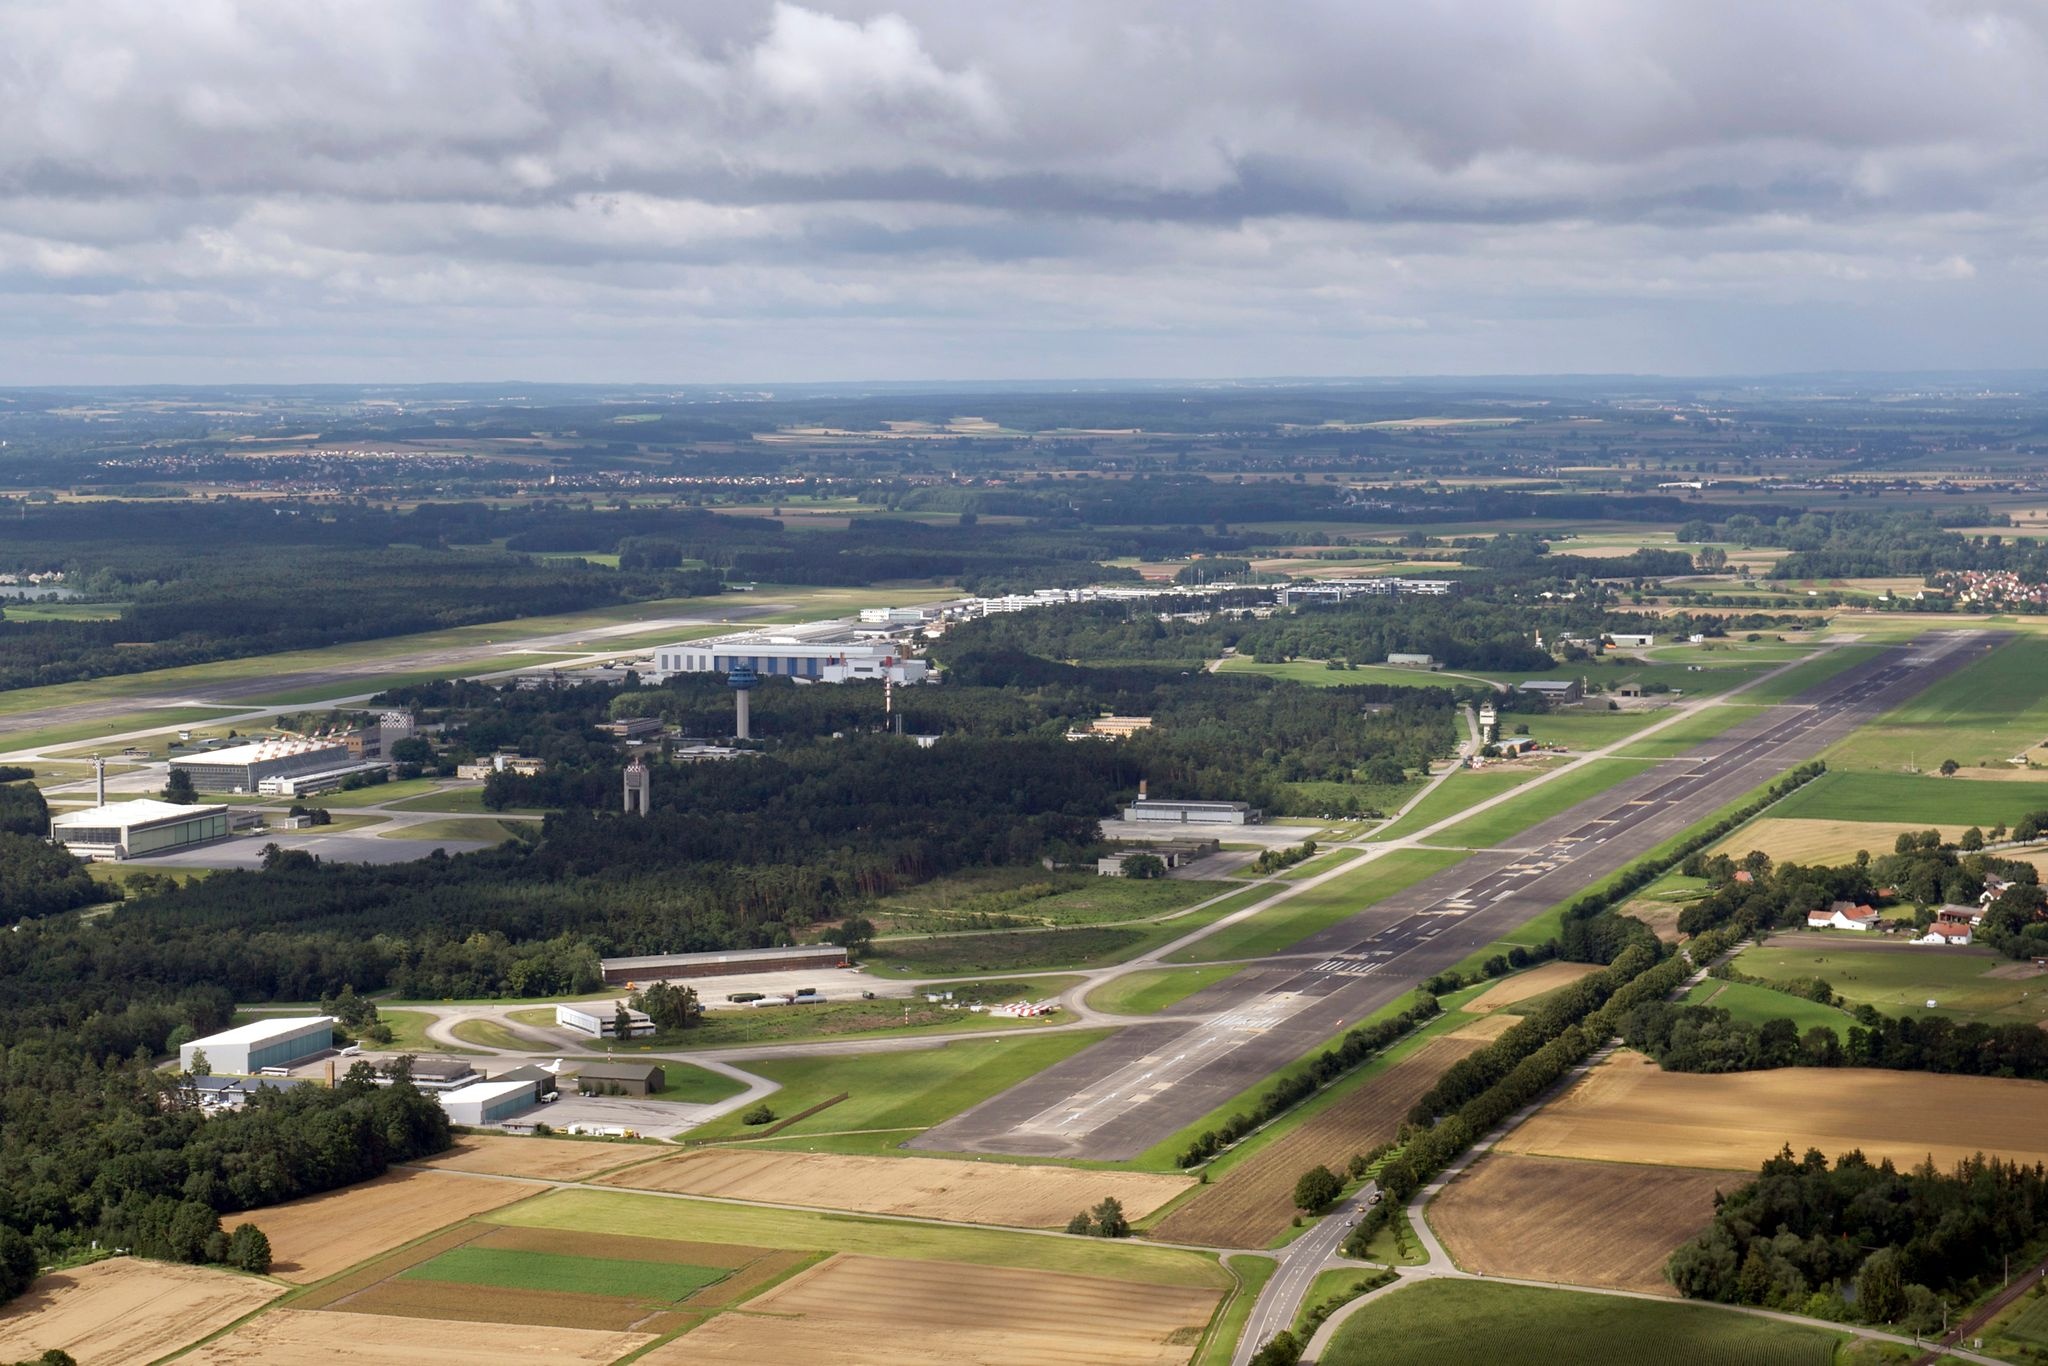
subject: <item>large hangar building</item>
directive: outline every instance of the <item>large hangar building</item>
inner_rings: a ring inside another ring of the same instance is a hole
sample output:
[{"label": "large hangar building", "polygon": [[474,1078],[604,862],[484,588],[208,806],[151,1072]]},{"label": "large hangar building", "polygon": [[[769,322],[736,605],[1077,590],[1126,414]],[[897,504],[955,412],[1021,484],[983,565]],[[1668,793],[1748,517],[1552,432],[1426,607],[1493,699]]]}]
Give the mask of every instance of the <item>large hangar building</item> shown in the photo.
[{"label": "large hangar building", "polygon": [[140,798],[52,816],[50,839],[80,857],[123,859],[165,853],[226,838],[230,833],[230,822],[225,805],[185,805]]},{"label": "large hangar building", "polygon": [[187,773],[195,789],[204,792],[255,793],[265,778],[284,778],[355,766],[347,744],[337,740],[284,739],[258,742],[170,759],[170,768]]},{"label": "large hangar building", "polygon": [[288,1068],[333,1049],[335,1017],[320,1016],[267,1018],[186,1043],[180,1046],[180,1069],[190,1071],[197,1053],[203,1053],[212,1074],[253,1075],[267,1068]]}]

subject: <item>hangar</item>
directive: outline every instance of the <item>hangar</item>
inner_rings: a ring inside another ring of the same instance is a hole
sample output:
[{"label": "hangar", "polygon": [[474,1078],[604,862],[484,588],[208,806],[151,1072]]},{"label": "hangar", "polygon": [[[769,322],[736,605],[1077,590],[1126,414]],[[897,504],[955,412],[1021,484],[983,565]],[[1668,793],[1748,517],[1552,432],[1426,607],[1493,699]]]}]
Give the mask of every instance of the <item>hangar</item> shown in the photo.
[{"label": "hangar", "polygon": [[180,1045],[180,1069],[190,1072],[197,1054],[203,1053],[212,1074],[253,1075],[268,1067],[287,1068],[333,1049],[334,1017],[325,1015],[266,1018]]},{"label": "hangar", "polygon": [[609,985],[682,978],[720,976],[786,970],[815,970],[847,966],[846,950],[834,945],[810,945],[789,947],[640,956],[601,959],[602,978]]},{"label": "hangar", "polygon": [[79,856],[122,859],[172,851],[225,838],[231,833],[225,805],[185,805],[141,798],[52,816],[51,840]]}]

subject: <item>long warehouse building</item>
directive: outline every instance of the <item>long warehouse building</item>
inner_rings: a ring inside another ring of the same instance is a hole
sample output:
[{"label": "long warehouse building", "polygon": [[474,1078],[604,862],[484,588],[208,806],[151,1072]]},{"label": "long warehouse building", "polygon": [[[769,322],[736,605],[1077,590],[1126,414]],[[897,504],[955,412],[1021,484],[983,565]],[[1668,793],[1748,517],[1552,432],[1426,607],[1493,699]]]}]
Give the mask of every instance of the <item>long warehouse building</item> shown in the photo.
[{"label": "long warehouse building", "polygon": [[847,966],[846,950],[830,945],[810,945],[790,947],[652,955],[600,959],[604,982],[613,985],[686,978],[839,968]]},{"label": "long warehouse building", "polygon": [[348,767],[356,763],[343,742],[296,739],[257,742],[194,755],[176,757],[168,761],[172,770],[187,773],[197,791],[207,792],[255,793],[265,778],[294,776]]},{"label": "long warehouse building", "polygon": [[663,676],[679,673],[729,673],[736,668],[752,668],[760,677],[790,677],[804,681],[833,683],[887,679],[900,685],[927,681],[929,670],[927,661],[907,656],[904,645],[885,641],[816,641],[776,636],[759,636],[684,643],[657,649],[656,670]]},{"label": "long warehouse building", "polygon": [[231,828],[225,805],[185,805],[140,798],[52,816],[51,840],[78,856],[120,859],[165,853],[226,838]]},{"label": "long warehouse building", "polygon": [[191,1071],[196,1056],[203,1053],[211,1074],[253,1075],[268,1067],[289,1067],[333,1049],[335,1017],[323,1016],[267,1018],[180,1045],[180,1066],[183,1071]]}]

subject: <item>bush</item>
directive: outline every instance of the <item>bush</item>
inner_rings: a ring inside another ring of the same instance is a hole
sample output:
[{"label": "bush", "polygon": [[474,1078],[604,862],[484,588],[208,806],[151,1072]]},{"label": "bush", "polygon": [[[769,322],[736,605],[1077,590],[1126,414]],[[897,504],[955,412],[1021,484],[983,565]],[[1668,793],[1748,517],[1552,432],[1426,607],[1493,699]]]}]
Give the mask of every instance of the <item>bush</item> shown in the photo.
[{"label": "bush", "polygon": [[776,1112],[764,1102],[755,1105],[741,1115],[742,1123],[749,1126],[758,1126],[773,1122],[777,1117]]}]

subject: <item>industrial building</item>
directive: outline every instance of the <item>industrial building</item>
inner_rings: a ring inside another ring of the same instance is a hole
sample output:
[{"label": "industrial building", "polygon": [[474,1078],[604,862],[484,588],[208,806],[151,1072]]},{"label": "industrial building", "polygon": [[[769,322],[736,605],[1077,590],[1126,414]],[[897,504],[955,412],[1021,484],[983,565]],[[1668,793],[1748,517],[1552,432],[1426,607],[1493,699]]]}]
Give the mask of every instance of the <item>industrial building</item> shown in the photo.
[{"label": "industrial building", "polygon": [[810,945],[790,947],[639,956],[601,959],[601,968],[606,984],[623,985],[662,980],[779,971],[835,969],[847,966],[845,949],[831,945]]},{"label": "industrial building", "polygon": [[740,668],[750,668],[762,678],[790,677],[805,681],[834,683],[869,680],[907,684],[925,682],[929,672],[926,661],[905,656],[902,646],[891,642],[802,640],[791,635],[734,636],[721,640],[694,642],[660,648],[656,653],[657,672],[663,676],[680,673],[727,673]]},{"label": "industrial building", "polygon": [[491,1125],[529,1109],[539,1103],[539,1090],[535,1080],[483,1080],[439,1094],[437,1098],[451,1123],[470,1126]]},{"label": "industrial building", "polygon": [[[594,1007],[590,1009],[560,1005],[556,1007],[556,1025],[593,1038],[619,1037],[617,1029],[617,1010]],[[654,1034],[656,1030],[649,1016],[642,1012],[625,1008],[627,1020],[627,1037],[637,1037]]]},{"label": "industrial building", "polygon": [[380,760],[371,760],[295,775],[273,775],[260,780],[256,789],[261,795],[297,797],[341,788],[352,775],[387,771],[390,765]]},{"label": "industrial building", "polygon": [[288,1068],[332,1050],[335,1017],[322,1015],[267,1018],[186,1043],[179,1048],[180,1069],[190,1072],[196,1055],[203,1053],[209,1070],[214,1074],[253,1075],[267,1068]]},{"label": "industrial building", "polygon": [[1356,597],[1409,594],[1435,596],[1448,595],[1454,586],[1453,581],[1373,577],[1349,579],[1328,579],[1283,585],[1275,593],[1280,606],[1292,606],[1310,602],[1342,602]]},{"label": "industrial building", "polygon": [[861,623],[868,625],[897,626],[921,626],[929,620],[927,609],[919,607],[877,607],[861,609],[858,615]]},{"label": "industrial building", "polygon": [[581,1066],[576,1077],[578,1088],[582,1094],[615,1094],[643,1096],[656,1094],[665,1088],[665,1074],[662,1066],[646,1063],[591,1062]]},{"label": "industrial building", "polygon": [[52,816],[50,839],[76,856],[121,859],[165,853],[225,838],[231,833],[227,807],[218,805],[187,805],[144,799],[99,806]]},{"label": "industrial building", "polygon": [[1152,799],[1141,794],[1138,800],[1124,809],[1124,819],[1135,822],[1242,825],[1262,823],[1263,812],[1240,801],[1187,801]]},{"label": "industrial building", "polygon": [[1221,843],[1213,838],[1181,838],[1148,845],[1142,847],[1117,850],[1097,860],[1098,876],[1123,876],[1125,861],[1142,854],[1158,858],[1169,871],[1219,851]]},{"label": "industrial building", "polygon": [[197,755],[171,758],[170,769],[187,773],[197,791],[208,792],[256,793],[265,778],[294,776],[350,767],[353,762],[346,744],[337,740],[282,739],[251,743]]},{"label": "industrial building", "polygon": [[1565,704],[1579,702],[1583,696],[1583,685],[1577,680],[1530,680],[1517,685],[1516,691],[1542,698],[1553,703]]},{"label": "industrial building", "polygon": [[[469,1061],[442,1057],[416,1057],[411,1059],[410,1079],[416,1088],[429,1092],[450,1092],[486,1079],[484,1075]],[[397,1065],[395,1061],[379,1067],[380,1080],[389,1082]]]}]

